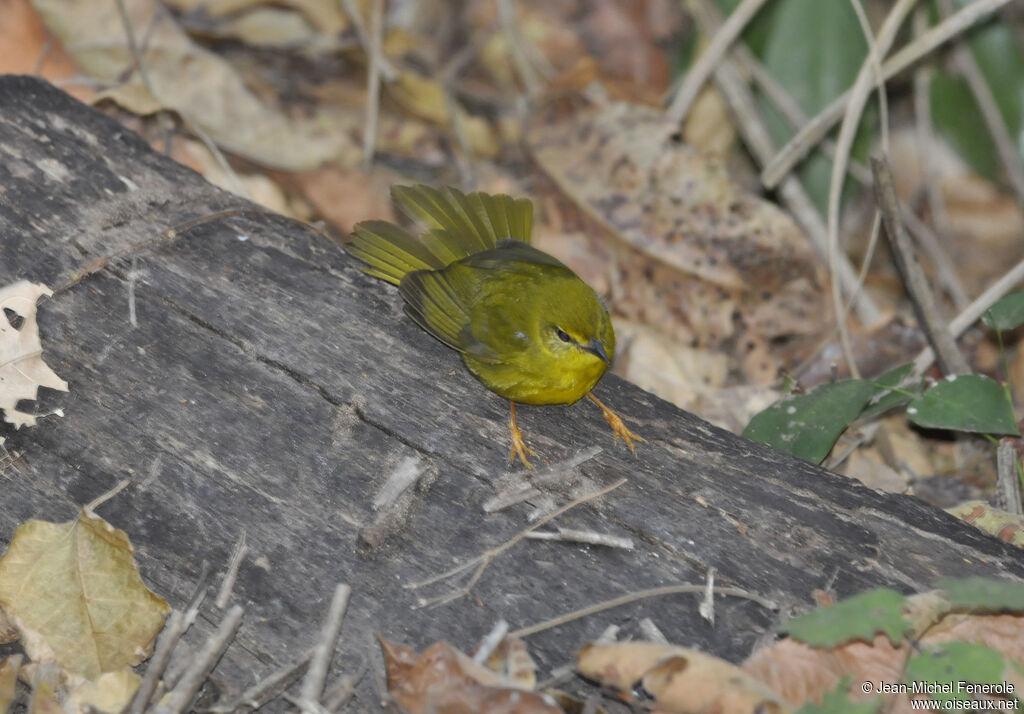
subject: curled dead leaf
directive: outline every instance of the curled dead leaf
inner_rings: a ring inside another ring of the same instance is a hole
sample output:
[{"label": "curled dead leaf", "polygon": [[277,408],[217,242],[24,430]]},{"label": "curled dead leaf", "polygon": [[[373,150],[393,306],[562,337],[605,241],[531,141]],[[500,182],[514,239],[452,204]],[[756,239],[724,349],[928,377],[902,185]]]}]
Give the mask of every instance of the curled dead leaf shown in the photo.
[{"label": "curled dead leaf", "polygon": [[578,669],[584,675],[627,694],[639,686],[653,697],[656,709],[661,712],[733,714],[780,714],[791,711],[789,705],[767,686],[734,665],[699,651],[665,644],[645,642],[625,642],[609,645],[586,645],[578,655]]}]

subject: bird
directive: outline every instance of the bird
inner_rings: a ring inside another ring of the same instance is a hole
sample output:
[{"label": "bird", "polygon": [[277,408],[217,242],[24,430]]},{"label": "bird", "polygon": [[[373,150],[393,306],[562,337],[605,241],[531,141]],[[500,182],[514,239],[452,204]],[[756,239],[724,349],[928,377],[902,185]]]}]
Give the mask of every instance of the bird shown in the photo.
[{"label": "bird", "polygon": [[509,401],[510,464],[518,457],[527,469],[534,468],[528,458],[537,454],[528,446],[517,423],[516,404],[538,405],[573,404],[585,395],[599,407],[614,433],[635,454],[634,442],[645,441],[626,427],[624,421],[591,392],[613,362],[616,339],[610,315],[598,294],[561,261],[530,244],[534,207],[529,199],[481,192],[464,193],[452,187],[438,188],[424,185],[392,186],[391,198],[401,211],[424,229],[417,235],[387,220],[370,220],[357,223],[344,246],[364,273],[397,285],[408,316],[431,336],[460,353],[465,366],[488,389]]}]

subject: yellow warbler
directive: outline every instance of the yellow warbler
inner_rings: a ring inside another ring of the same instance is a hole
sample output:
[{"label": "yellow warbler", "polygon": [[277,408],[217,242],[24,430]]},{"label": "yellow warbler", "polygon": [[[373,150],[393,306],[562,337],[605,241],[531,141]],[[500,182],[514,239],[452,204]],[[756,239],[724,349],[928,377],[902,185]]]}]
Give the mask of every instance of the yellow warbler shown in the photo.
[{"label": "yellow warbler", "polygon": [[392,198],[407,216],[427,227],[418,237],[387,221],[368,221],[357,224],[345,248],[362,263],[364,272],[398,285],[409,316],[429,334],[460,353],[467,368],[489,389],[510,401],[511,462],[517,455],[527,468],[532,468],[526,456],[535,454],[526,444],[516,421],[515,402],[533,405],[572,404],[585,394],[597,404],[615,432],[633,450],[633,441],[644,441],[626,427],[622,420],[590,393],[614,358],[615,336],[609,314],[595,292],[562,262],[529,245],[533,206],[527,199],[481,193],[464,194],[454,188],[437,189],[421,185],[392,187]]}]

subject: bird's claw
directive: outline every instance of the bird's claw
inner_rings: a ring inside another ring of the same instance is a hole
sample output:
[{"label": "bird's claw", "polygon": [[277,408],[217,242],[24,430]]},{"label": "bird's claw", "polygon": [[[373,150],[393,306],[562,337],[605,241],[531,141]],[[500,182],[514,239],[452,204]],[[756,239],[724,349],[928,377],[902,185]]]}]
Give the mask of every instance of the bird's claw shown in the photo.
[{"label": "bird's claw", "polygon": [[619,416],[595,397],[591,392],[587,394],[595,404],[600,408],[605,419],[612,428],[614,437],[617,441],[620,437],[634,455],[635,453],[634,441],[644,443],[644,439],[630,430]]},{"label": "bird's claw", "polygon": [[508,463],[512,464],[517,456],[528,470],[534,470],[526,455],[532,456],[536,456],[535,452],[526,444],[521,431],[516,423],[513,411],[513,415],[509,422],[509,427],[511,435],[511,444]]}]

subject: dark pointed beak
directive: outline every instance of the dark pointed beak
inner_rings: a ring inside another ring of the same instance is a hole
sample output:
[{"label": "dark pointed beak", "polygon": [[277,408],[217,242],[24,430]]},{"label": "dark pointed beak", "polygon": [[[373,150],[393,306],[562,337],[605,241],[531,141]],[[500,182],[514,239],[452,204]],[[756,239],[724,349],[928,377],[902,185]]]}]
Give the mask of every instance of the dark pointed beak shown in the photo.
[{"label": "dark pointed beak", "polygon": [[603,343],[595,338],[591,340],[588,344],[583,346],[583,350],[593,353],[608,365],[610,366],[610,361],[605,349]]}]

